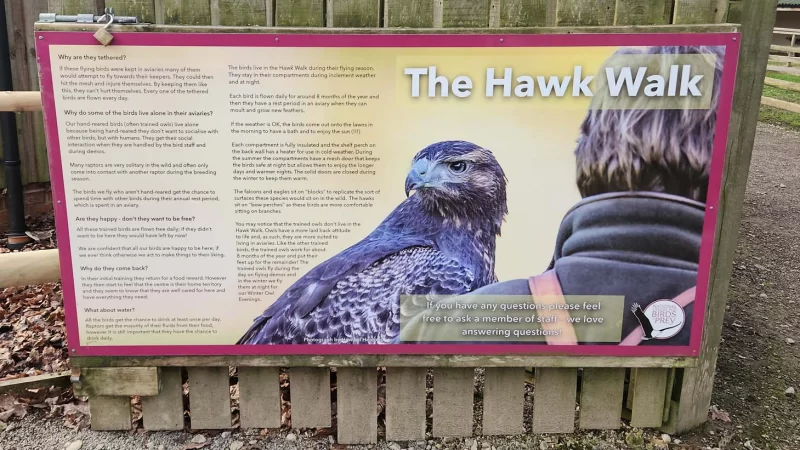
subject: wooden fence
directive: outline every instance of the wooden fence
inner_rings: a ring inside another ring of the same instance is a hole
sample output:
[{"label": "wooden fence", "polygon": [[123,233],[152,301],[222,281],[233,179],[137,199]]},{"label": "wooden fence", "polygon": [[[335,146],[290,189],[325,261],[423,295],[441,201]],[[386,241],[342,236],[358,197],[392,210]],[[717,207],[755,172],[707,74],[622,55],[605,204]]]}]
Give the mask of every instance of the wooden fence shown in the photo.
[{"label": "wooden fence", "polygon": [[[773,28],[773,34],[791,36],[790,46],[778,45],[771,45],[767,69],[768,71],[780,74],[784,74],[797,77],[800,80],[800,46],[796,46],[797,40],[797,36],[800,35],[800,30],[796,29],[780,28]],[[794,113],[800,114],[800,104],[766,96],[762,96],[761,104],[767,106]],[[800,82],[796,81],[783,80],[768,76],[764,79],[764,84],[770,86],[789,91],[800,92]]]},{"label": "wooden fence", "polygon": [[[698,24],[729,22],[739,23],[742,1],[716,0],[4,0],[7,13],[14,91],[38,91],[38,76],[32,28],[40,13],[48,12],[61,14],[100,13],[104,7],[113,7],[118,15],[138,16],[139,21],[159,24],[195,25],[306,27],[405,27],[416,28],[439,27],[470,27],[588,26]],[[25,112],[18,115],[19,141],[23,184],[49,181],[46,146],[41,112]],[[0,169],[0,190],[5,186],[4,172]]]},{"label": "wooden fence", "polygon": [[[718,31],[742,30],[741,52],[734,100],[701,352],[698,358],[664,357],[620,357],[427,355],[285,356],[72,357],[75,393],[89,395],[93,429],[118,430],[131,428],[131,396],[141,396],[145,429],[183,429],[182,368],[186,368],[190,407],[190,426],[194,429],[232,428],[230,370],[236,368],[241,428],[274,428],[281,424],[279,368],[289,369],[292,428],[332,426],[332,382],[336,384],[335,417],[340,444],[369,443],[377,441],[377,368],[386,368],[385,403],[387,441],[424,440],[426,431],[426,377],[433,368],[432,431],[433,436],[464,436],[473,434],[475,368],[482,368],[482,434],[514,435],[523,432],[526,368],[535,368],[531,428],[534,433],[571,432],[576,429],[617,429],[626,417],[632,426],[661,428],[669,432],[682,432],[707,420],[725,305],[764,77],[777,0],[748,0],[737,2],[710,0],[253,0],[121,0],[47,1],[49,12],[70,13],[96,11],[97,3],[115,7],[118,15],[136,15],[143,21],[182,25],[262,26],[264,32],[285,27],[380,27],[382,32],[415,32],[414,28],[436,31],[483,32],[489,27],[505,27],[507,32],[552,33]],[[0,255],[0,286],[49,282],[58,280],[58,258],[55,249],[34,252]],[[36,94],[14,93],[3,107],[14,110]],[[40,25],[41,29],[98,29],[98,24],[66,25]],[[22,20],[15,29],[24,30],[17,40],[28,41],[31,23]],[[733,14],[742,18],[742,26],[722,23]],[[30,17],[33,2],[27,4],[15,17]]]}]

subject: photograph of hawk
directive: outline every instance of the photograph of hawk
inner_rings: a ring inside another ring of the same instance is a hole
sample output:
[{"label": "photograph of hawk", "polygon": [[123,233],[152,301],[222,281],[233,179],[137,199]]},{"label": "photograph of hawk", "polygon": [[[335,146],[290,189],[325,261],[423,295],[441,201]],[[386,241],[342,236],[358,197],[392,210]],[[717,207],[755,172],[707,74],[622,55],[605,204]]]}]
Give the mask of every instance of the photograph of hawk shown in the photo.
[{"label": "photograph of hawk", "polygon": [[454,140],[435,143],[416,153],[405,182],[406,198],[368,235],[360,241],[311,269],[291,286],[257,318],[239,340],[237,345],[268,344],[374,344],[397,343],[400,330],[400,297],[406,295],[436,297],[463,294],[497,281],[495,273],[495,247],[507,210],[505,174],[491,151],[469,142]]}]

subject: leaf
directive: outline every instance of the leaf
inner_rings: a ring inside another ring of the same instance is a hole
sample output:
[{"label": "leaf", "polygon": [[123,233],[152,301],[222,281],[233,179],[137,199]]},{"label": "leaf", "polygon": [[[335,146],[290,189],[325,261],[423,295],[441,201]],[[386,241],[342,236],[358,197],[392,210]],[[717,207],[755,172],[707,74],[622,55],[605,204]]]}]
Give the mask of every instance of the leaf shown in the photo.
[{"label": "leaf", "polygon": [[5,411],[13,410],[16,403],[16,398],[10,394],[2,394],[0,397],[0,410]]},{"label": "leaf", "polygon": [[712,405],[710,409],[711,419],[714,420],[719,420],[727,423],[731,421],[729,413],[723,410],[718,408],[716,405]]}]

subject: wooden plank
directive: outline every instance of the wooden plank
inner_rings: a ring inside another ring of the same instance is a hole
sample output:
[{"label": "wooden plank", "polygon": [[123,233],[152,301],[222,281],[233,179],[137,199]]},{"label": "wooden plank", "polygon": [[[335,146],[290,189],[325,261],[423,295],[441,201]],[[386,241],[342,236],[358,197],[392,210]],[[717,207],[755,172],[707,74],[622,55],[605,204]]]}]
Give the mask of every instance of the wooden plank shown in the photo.
[{"label": "wooden plank", "polygon": [[461,27],[469,27],[473,28],[488,27],[489,23],[490,0],[442,0],[442,27],[446,28]]},{"label": "wooden plank", "polygon": [[442,368],[434,370],[433,419],[433,436],[437,437],[454,436],[471,436],[473,431],[473,402],[474,380],[474,368]]},{"label": "wooden plank", "polygon": [[763,96],[761,99],[761,104],[772,107],[791,112],[800,114],[800,104],[785,101]]},{"label": "wooden plank", "polygon": [[800,83],[796,83],[778,79],[769,77],[765,77],[764,82],[767,85],[793,91],[800,92]]},{"label": "wooden plank", "polygon": [[550,368],[536,367],[535,372],[532,429],[532,433],[570,433],[574,431],[575,420],[577,381],[577,369],[571,368]]},{"label": "wooden plank", "polygon": [[165,9],[164,4],[165,0],[154,0],[155,10],[154,15],[155,13],[155,23],[161,25],[165,24]]},{"label": "wooden plank", "polygon": [[800,76],[800,68],[786,67],[772,65],[768,65],[766,69],[772,72],[782,73]]},{"label": "wooden plank", "polygon": [[188,367],[189,398],[191,425],[191,429],[227,429],[232,427],[229,367]]},{"label": "wooden plank", "polygon": [[663,416],[665,396],[668,373],[668,369],[638,369],[632,391],[633,398],[632,403],[631,427],[660,427],[663,423],[664,416]]},{"label": "wooden plank", "polygon": [[673,23],[684,24],[692,23],[696,24],[715,23],[717,0],[675,0]]},{"label": "wooden plank", "polygon": [[717,23],[724,23],[727,19],[730,0],[716,0],[714,22]]},{"label": "wooden plank", "polygon": [[156,367],[127,367],[125,368],[82,368],[80,378],[80,384],[73,387],[76,396],[151,396],[159,394],[159,375],[160,369]]},{"label": "wooden plank", "polygon": [[58,14],[69,15],[88,13],[99,13],[101,12],[96,10],[96,4],[95,0],[48,0],[48,11],[40,11],[43,12],[49,12]]},{"label": "wooden plank", "polygon": [[161,382],[161,389],[157,396],[141,397],[142,405],[143,428],[147,430],[182,430],[184,426],[184,412],[181,368],[171,367],[169,368],[161,368],[160,378]]},{"label": "wooden plank", "polygon": [[743,1],[731,1],[728,8],[726,21],[729,23],[741,23],[742,17],[742,9]]},{"label": "wooden plank", "polygon": [[4,91],[0,92],[0,111],[17,112],[21,112],[42,111],[41,93],[37,91],[30,91],[16,90],[14,91]]},{"label": "wooden plank", "polygon": [[[39,80],[38,65],[35,48],[35,37],[32,29],[39,16],[39,13],[47,11],[48,0],[32,0],[23,2],[24,6],[25,34],[26,42],[26,53],[28,61],[28,75],[30,79],[29,90],[34,91],[39,89]],[[39,112],[28,114],[23,114],[23,116],[32,116],[33,142],[36,156],[37,180],[44,182],[50,181],[50,176],[44,126],[43,121],[43,114]],[[29,134],[25,134],[23,139],[28,139]]]},{"label": "wooden plank", "polygon": [[795,67],[800,66],[800,58],[796,57],[785,56],[777,55],[769,55],[769,63],[777,63],[772,65],[779,65],[789,67]]},{"label": "wooden plank", "polygon": [[419,368],[386,367],[386,441],[416,441],[425,439],[426,421],[426,368]]},{"label": "wooden plank", "polygon": [[557,10],[557,25],[561,27],[578,26],[595,26],[612,25],[614,21],[616,0],[559,0]]},{"label": "wooden plank", "polygon": [[268,14],[267,7],[267,3],[271,4],[271,0],[267,1],[263,0],[224,0],[219,2],[219,17],[220,25],[225,26],[264,26],[271,25],[271,18]]},{"label": "wooden plank", "polygon": [[323,368],[291,367],[289,371],[289,376],[291,403],[292,427],[296,429],[303,428],[322,428],[331,426],[331,407],[330,374],[329,369]]},{"label": "wooden plank", "polygon": [[483,435],[514,435],[524,433],[524,424],[523,420],[525,391],[525,368],[486,368],[484,376],[483,405]]},{"label": "wooden plank", "polygon": [[581,385],[579,423],[580,429],[617,429],[620,425],[623,403],[625,369],[607,368],[590,368],[583,370]]},{"label": "wooden plank", "polygon": [[165,24],[188,25],[207,25],[211,24],[211,9],[209,0],[162,0],[164,20]]},{"label": "wooden plank", "polygon": [[220,26],[220,0],[209,0],[211,23],[212,26]]},{"label": "wooden plank", "polygon": [[[357,29],[339,28],[335,29],[323,27],[311,29],[300,27],[267,28],[245,27],[228,27],[165,25],[158,26],[148,25],[125,25],[125,32],[168,33],[172,32],[189,33],[257,33],[261,34],[278,33],[348,34],[450,34],[496,34],[497,30],[486,27],[482,28],[442,28],[411,29],[398,27]],[[549,26],[543,27],[523,27],[514,29],[514,33],[523,35],[558,34],[592,34],[607,33],[624,34],[661,33],[693,33],[734,32],[738,31],[738,26],[730,24],[687,24],[681,25],[619,26],[588,26],[566,27]],[[75,31],[75,24],[53,23],[39,23],[34,25],[35,31]],[[96,31],[101,25],[86,24],[81,26],[81,30]]]},{"label": "wooden plank", "polygon": [[[773,28],[773,34],[794,35],[800,34],[800,29],[796,28],[795,28],[774,27],[776,28]],[[741,3],[741,1],[733,1],[730,3]]]},{"label": "wooden plank", "polygon": [[385,0],[384,11],[384,27],[391,27],[416,28],[433,28],[434,2],[430,0]]},{"label": "wooden plank", "polygon": [[148,23],[155,23],[155,0],[105,0],[106,7],[114,8],[114,14],[122,16],[134,16],[138,18],[139,22]]},{"label": "wooden plank", "polygon": [[800,53],[800,46],[794,47],[796,46],[794,46],[770,45],[770,49],[771,51],[788,53]]},{"label": "wooden plank", "polygon": [[[6,2],[9,39],[9,46],[12,68],[12,81],[13,89],[17,91],[34,91],[38,89],[38,66],[35,57],[33,33],[33,22],[38,19],[38,12],[47,12],[48,4],[46,0],[35,0],[28,2]],[[17,122],[19,133],[17,137],[21,163],[21,174],[23,184],[49,180],[49,174],[46,151],[44,147],[44,132],[41,113],[17,114]]]},{"label": "wooden plank", "polygon": [[275,0],[275,20],[276,26],[285,27],[325,27],[324,14],[324,0]]},{"label": "wooden plank", "polygon": [[242,428],[279,428],[281,424],[281,406],[278,368],[266,367],[238,367],[240,422]]},{"label": "wooden plank", "polygon": [[[28,252],[17,252],[0,254],[0,286],[9,287],[33,285],[60,281],[61,277],[58,249],[48,249]],[[82,366],[75,364],[77,368]]]},{"label": "wooden plank", "polygon": [[501,27],[547,26],[547,0],[500,0],[499,25]]},{"label": "wooden plank", "polygon": [[348,445],[377,443],[377,370],[373,368],[338,368],[337,374],[337,440],[339,444]]},{"label": "wooden plank", "polygon": [[614,23],[617,25],[641,25],[664,24],[669,24],[672,4],[672,0],[617,0],[616,9],[616,13]]},{"label": "wooden plank", "polygon": [[90,423],[91,429],[95,431],[107,431],[130,430],[132,425],[131,399],[127,397],[96,396],[89,399]]},{"label": "wooden plank", "polygon": [[52,386],[61,387],[69,387],[71,371],[63,371],[56,373],[50,373],[33,376],[28,376],[7,380],[0,381],[0,394],[7,393],[24,393],[27,389],[48,388]]},{"label": "wooden plank", "polygon": [[379,27],[381,17],[380,4],[380,0],[328,0],[327,5],[327,27]]},{"label": "wooden plank", "polygon": [[[693,367],[696,363],[696,358],[684,357],[630,357],[523,355],[273,355],[216,355],[214,356],[162,356],[116,357],[73,356],[69,359],[77,367],[121,367],[154,366],[186,367],[195,366],[250,366],[273,367],[464,367],[627,367]],[[0,259],[0,282],[2,279],[3,261],[8,261]],[[22,253],[0,254],[0,258],[4,258]],[[38,253],[57,250],[41,250],[27,253]]]},{"label": "wooden plank", "polygon": [[546,25],[548,27],[552,27],[558,29],[558,14],[558,0],[547,0]]}]

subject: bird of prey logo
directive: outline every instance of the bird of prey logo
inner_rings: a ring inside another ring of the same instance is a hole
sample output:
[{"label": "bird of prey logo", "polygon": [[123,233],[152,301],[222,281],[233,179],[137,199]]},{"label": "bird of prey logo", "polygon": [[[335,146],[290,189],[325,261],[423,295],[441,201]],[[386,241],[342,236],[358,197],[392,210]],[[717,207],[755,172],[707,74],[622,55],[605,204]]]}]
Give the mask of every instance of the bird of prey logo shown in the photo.
[{"label": "bird of prey logo", "polygon": [[684,324],[685,320],[685,315],[679,304],[669,300],[660,300],[653,303],[643,310],[638,303],[634,303],[631,307],[631,311],[635,316],[641,325],[643,332],[642,340],[661,339],[667,339],[674,336],[680,331]]},{"label": "bird of prey logo", "polygon": [[291,286],[253,322],[236,344],[377,344],[398,342],[400,330],[400,296],[434,297],[463,294],[497,281],[495,273],[495,247],[507,210],[505,174],[490,151],[467,141],[442,141],[422,149],[414,158],[405,182],[406,198],[365,238],[313,268]]}]

